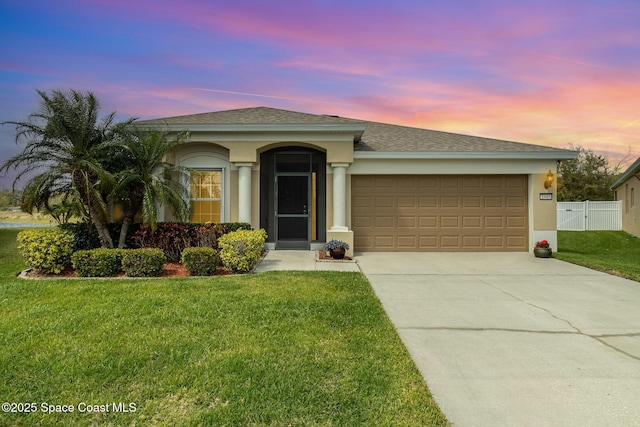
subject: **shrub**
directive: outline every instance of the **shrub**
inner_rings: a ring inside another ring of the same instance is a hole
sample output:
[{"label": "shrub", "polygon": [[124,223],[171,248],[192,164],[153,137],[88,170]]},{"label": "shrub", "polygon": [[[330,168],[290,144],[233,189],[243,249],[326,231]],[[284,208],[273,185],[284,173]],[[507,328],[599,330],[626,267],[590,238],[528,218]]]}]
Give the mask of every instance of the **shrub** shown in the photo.
[{"label": "shrub", "polygon": [[247,272],[254,268],[261,256],[265,241],[267,237],[265,230],[261,229],[257,230],[240,230],[226,234],[218,239],[220,250],[220,257],[226,269],[235,272]]},{"label": "shrub", "polygon": [[127,276],[134,277],[145,277],[158,276],[162,271],[166,258],[163,252],[157,248],[149,248],[145,249],[130,249],[122,251],[122,269]]},{"label": "shrub", "polygon": [[205,276],[214,275],[216,272],[216,267],[218,263],[219,257],[218,251],[215,250],[209,247],[192,247],[190,248],[185,248],[182,254],[181,259],[182,263],[192,276]]},{"label": "shrub", "polygon": [[194,246],[194,234],[189,224],[177,223],[159,223],[155,231],[146,226],[142,226],[135,234],[133,239],[140,248],[158,248],[163,252],[167,260],[171,262],[180,262],[182,251],[187,247]]},{"label": "shrub", "polygon": [[72,256],[72,263],[77,275],[85,277],[101,277],[114,275],[122,271],[122,250],[118,249],[113,249],[100,248],[96,249],[76,251]]},{"label": "shrub", "polygon": [[198,246],[218,248],[217,239],[221,236],[232,231],[239,229],[250,229],[250,224],[246,223],[218,223],[192,224],[172,222],[159,223],[155,231],[152,231],[150,227],[141,226],[133,236],[132,238],[134,246],[144,248],[158,248],[162,250],[169,261],[174,262],[180,262],[182,252],[185,248]]},{"label": "shrub", "polygon": [[[81,223],[73,223],[61,224],[59,227],[64,230],[67,230],[73,233],[74,237],[73,251],[96,249],[102,247],[95,226],[90,223],[83,222]],[[122,223],[109,223],[107,226],[114,245],[118,245],[119,236]],[[125,243],[127,248],[134,246],[133,237],[141,226],[141,224],[130,224],[127,234],[127,237]]]},{"label": "shrub", "polygon": [[73,250],[73,237],[72,233],[56,228],[44,228],[40,229],[33,229],[21,231],[17,237],[18,249],[28,265],[39,272],[59,274],[70,262],[70,258]]},{"label": "shrub", "polygon": [[220,224],[208,223],[210,224],[194,225],[195,239],[195,246],[205,247],[209,247],[214,249],[218,249],[218,238],[225,234],[229,233],[232,230],[224,224]]}]

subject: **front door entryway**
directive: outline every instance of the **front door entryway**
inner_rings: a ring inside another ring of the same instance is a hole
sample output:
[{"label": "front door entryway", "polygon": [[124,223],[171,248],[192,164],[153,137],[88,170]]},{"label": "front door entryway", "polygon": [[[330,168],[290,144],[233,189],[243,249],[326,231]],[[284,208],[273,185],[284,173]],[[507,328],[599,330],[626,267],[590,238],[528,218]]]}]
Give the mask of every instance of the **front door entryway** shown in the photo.
[{"label": "front door entryway", "polygon": [[308,173],[303,174],[280,174],[276,175],[276,231],[278,246],[292,248],[309,248],[310,221],[311,217],[310,212],[310,203],[309,199],[311,178]]},{"label": "front door entryway", "polygon": [[261,155],[261,226],[266,229],[269,237],[267,243],[274,243],[276,249],[310,249],[313,241],[325,241],[325,197],[326,163],[324,153],[308,149],[288,148],[271,150]]}]

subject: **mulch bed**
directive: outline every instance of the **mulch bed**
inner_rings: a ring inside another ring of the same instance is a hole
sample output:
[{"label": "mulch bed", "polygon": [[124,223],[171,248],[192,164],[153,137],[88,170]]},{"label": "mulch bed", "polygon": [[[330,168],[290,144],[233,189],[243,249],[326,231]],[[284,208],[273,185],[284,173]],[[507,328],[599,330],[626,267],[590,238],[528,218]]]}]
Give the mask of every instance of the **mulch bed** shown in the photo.
[{"label": "mulch bed", "polygon": [[[188,271],[181,263],[166,263],[161,274],[155,277],[165,278],[186,277],[190,276]],[[75,276],[75,269],[68,267],[59,274],[46,274],[30,270],[26,273],[26,277],[35,279],[48,278],[76,278],[81,276]],[[225,267],[217,267],[216,271],[216,275],[229,275],[230,273],[223,268]],[[108,276],[111,278],[130,278],[122,273],[122,272],[114,276]]]}]

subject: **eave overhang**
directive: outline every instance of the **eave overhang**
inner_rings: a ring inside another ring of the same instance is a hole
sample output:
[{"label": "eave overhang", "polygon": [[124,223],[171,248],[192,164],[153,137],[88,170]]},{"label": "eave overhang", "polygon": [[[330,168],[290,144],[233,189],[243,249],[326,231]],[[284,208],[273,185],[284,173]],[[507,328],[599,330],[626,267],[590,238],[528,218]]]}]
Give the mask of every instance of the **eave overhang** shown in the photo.
[{"label": "eave overhang", "polygon": [[632,176],[640,173],[640,158],[638,158],[625,172],[621,174],[611,186],[610,189],[615,189],[623,183]]},{"label": "eave overhang", "polygon": [[578,155],[578,151],[570,151],[551,151],[529,152],[502,152],[498,151],[486,152],[401,152],[390,152],[354,151],[354,159],[377,159],[381,160],[388,159],[454,159],[458,160],[467,159],[481,159],[520,160],[567,160],[576,158]]}]

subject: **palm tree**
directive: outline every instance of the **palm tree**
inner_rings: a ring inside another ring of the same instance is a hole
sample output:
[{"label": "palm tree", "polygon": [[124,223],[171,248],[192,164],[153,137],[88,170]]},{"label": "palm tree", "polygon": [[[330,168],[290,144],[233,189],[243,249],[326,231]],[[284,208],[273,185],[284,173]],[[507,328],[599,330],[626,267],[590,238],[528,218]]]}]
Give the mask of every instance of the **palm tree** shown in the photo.
[{"label": "palm tree", "polygon": [[123,222],[120,233],[118,247],[124,248],[127,232],[137,213],[141,213],[143,223],[155,230],[157,226],[158,205],[166,205],[170,208],[177,219],[182,221],[189,218],[189,207],[188,200],[189,192],[187,171],[183,168],[168,164],[165,160],[167,154],[178,145],[184,143],[189,135],[185,132],[180,133],[170,140],[166,131],[158,129],[143,130],[134,128],[122,145],[121,160],[120,164],[126,167],[116,175],[118,183],[112,196],[114,201],[122,206],[124,214]]},{"label": "palm tree", "polygon": [[73,90],[68,92],[56,90],[49,95],[41,91],[37,91],[40,97],[40,111],[30,115],[27,122],[3,122],[16,125],[16,143],[26,139],[26,146],[23,151],[0,166],[0,171],[21,168],[13,184],[23,177],[36,173],[28,181],[23,192],[21,203],[24,210],[30,212],[35,208],[50,208],[49,201],[62,195],[80,200],[88,216],[98,232],[102,247],[114,247],[107,228],[108,210],[104,195],[108,193],[115,183],[113,175],[104,169],[101,162],[107,154],[109,147],[122,131],[124,127],[130,125],[134,119],[121,123],[115,123],[115,111],[100,120],[98,116],[100,104],[92,92],[83,93]]}]

